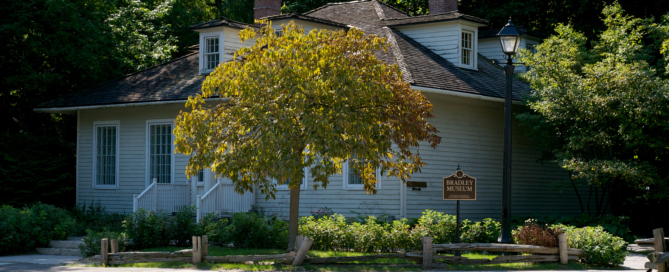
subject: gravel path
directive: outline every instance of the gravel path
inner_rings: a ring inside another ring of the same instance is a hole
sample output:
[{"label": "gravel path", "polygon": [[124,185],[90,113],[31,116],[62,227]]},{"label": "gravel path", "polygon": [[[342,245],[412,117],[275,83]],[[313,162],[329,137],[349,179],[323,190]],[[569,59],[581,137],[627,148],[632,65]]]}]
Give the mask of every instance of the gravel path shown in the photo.
[{"label": "gravel path", "polygon": [[647,255],[635,253],[628,253],[628,254],[622,267],[625,269],[641,270],[645,270],[644,266],[647,261],[648,263],[648,260]]}]

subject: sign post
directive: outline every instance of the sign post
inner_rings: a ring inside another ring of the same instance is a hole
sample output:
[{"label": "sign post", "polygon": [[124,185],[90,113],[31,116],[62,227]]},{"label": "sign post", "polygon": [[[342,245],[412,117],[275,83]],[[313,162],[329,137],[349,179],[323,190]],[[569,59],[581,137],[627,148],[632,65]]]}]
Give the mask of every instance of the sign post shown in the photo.
[{"label": "sign post", "polygon": [[[476,201],[476,178],[465,175],[458,165],[456,172],[450,176],[443,178],[443,200],[456,200],[456,243],[460,243],[460,220],[459,216],[460,212],[460,200],[467,200]],[[461,256],[460,251],[456,251],[454,256]]]}]

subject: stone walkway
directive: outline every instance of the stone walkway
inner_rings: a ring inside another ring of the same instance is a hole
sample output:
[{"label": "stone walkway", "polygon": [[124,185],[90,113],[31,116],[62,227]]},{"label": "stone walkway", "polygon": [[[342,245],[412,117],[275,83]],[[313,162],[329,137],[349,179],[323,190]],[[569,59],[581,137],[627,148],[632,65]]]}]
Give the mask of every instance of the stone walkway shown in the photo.
[{"label": "stone walkway", "polygon": [[647,255],[635,253],[629,253],[625,260],[624,264],[621,266],[625,269],[641,270],[645,270],[644,266],[647,261],[648,263],[648,260]]},{"label": "stone walkway", "polygon": [[73,256],[51,255],[47,255],[36,254],[32,255],[26,255],[6,256],[0,257],[0,263],[20,263],[43,264],[72,264],[76,263],[81,258],[78,256]]}]

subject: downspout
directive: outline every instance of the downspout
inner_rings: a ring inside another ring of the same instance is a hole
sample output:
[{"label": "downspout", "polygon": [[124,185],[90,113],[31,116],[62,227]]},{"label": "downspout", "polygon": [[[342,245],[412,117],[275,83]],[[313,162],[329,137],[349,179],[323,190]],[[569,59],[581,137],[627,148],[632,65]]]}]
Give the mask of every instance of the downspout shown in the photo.
[{"label": "downspout", "polygon": [[80,150],[80,117],[81,115],[80,110],[77,110],[77,119],[76,140],[75,161],[75,205],[79,205],[79,195],[78,184],[79,184],[80,156],[79,152]]}]

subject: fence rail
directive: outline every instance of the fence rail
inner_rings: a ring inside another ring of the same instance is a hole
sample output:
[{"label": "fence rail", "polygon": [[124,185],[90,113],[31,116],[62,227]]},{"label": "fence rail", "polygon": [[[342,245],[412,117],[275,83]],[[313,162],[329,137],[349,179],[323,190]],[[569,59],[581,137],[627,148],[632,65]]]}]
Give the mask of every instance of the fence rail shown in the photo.
[{"label": "fence rail", "polygon": [[232,184],[223,183],[219,180],[205,195],[201,197],[198,195],[196,200],[197,210],[197,222],[205,215],[211,213],[219,213],[217,214],[225,213],[246,212],[250,210],[255,203],[255,196],[253,192],[244,192],[242,195],[234,191],[234,185]]},{"label": "fence rail", "polygon": [[157,179],[154,179],[152,183],[139,195],[135,194],[133,197],[133,212],[137,211],[140,208],[151,211],[168,213],[177,212],[183,208],[191,205],[191,186],[190,181],[181,184],[171,183],[157,183]]}]

